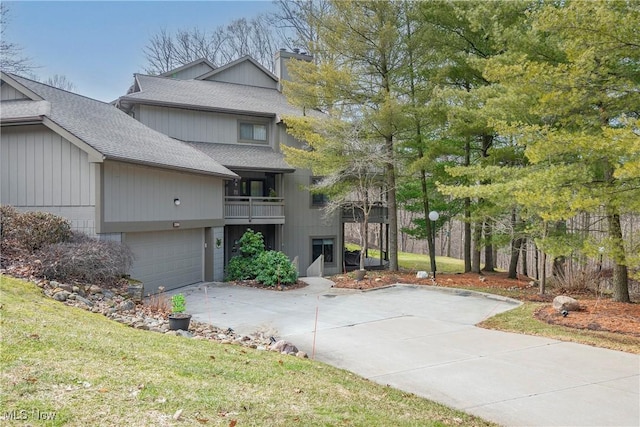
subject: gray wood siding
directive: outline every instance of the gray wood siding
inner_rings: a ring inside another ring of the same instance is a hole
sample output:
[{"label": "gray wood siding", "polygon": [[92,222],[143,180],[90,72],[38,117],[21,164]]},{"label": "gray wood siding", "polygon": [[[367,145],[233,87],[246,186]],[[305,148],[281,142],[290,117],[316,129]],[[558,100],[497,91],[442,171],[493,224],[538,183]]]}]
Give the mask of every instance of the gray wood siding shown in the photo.
[{"label": "gray wood siding", "polygon": [[209,66],[203,63],[195,65],[181,71],[172,74],[168,77],[183,80],[193,79],[213,70]]},{"label": "gray wood siding", "polygon": [[[223,219],[224,185],[222,178],[178,172],[117,162],[105,162],[103,183],[104,199],[104,222],[170,221],[212,219]],[[180,198],[181,206],[175,206],[174,198]]]},{"label": "gray wood siding", "polygon": [[88,160],[88,154],[44,126],[25,126],[2,128],[0,161],[1,167],[1,203],[17,206],[95,206],[95,170]]},{"label": "gray wood siding", "polygon": [[338,274],[341,270],[342,256],[341,251],[342,245],[340,223],[337,214],[331,216],[330,219],[324,218],[324,210],[310,207],[311,202],[309,191],[305,189],[309,185],[311,173],[305,170],[299,170],[294,173],[284,175],[285,216],[286,220],[283,226],[283,250],[290,258],[299,257],[299,270],[303,275],[307,268],[313,261],[311,257],[311,237],[333,237],[335,241],[335,255],[336,259],[335,266],[325,266],[325,274]]},{"label": "gray wood siding", "polygon": [[0,100],[4,101],[7,100],[30,99],[29,98],[8,84],[2,83],[0,87]]},{"label": "gray wood siding", "polygon": [[276,89],[278,83],[268,76],[249,61],[245,61],[238,64],[225,70],[223,70],[206,79],[206,80],[233,83],[254,86]]},{"label": "gray wood siding", "polygon": [[247,116],[190,110],[142,105],[136,113],[136,118],[144,124],[151,128],[174,138],[185,141],[220,143],[238,143],[238,120],[252,120],[251,116]]}]

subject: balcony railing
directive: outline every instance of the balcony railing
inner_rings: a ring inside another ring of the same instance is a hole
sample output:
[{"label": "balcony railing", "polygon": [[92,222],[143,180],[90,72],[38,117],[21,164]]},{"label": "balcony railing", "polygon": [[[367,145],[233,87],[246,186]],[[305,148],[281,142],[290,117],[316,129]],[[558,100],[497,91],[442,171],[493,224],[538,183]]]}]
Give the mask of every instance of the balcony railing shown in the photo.
[{"label": "balcony railing", "polygon": [[225,220],[227,224],[242,224],[249,223],[272,224],[284,224],[285,220],[284,211],[284,198],[278,197],[257,197],[235,196],[225,196]]},{"label": "balcony railing", "polygon": [[[342,207],[342,221],[346,223],[353,223],[362,222],[364,217],[362,209],[357,206],[362,206],[362,204],[355,202],[344,203]],[[388,208],[380,202],[373,202],[369,208],[369,223],[388,223]]]}]

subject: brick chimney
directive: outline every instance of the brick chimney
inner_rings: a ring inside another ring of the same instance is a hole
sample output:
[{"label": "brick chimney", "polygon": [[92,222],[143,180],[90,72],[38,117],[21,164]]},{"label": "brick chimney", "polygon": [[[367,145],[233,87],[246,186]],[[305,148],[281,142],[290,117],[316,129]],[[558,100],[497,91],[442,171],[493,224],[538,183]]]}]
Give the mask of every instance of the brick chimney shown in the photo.
[{"label": "brick chimney", "polygon": [[289,75],[287,69],[287,62],[291,59],[302,60],[310,62],[313,60],[313,56],[310,55],[303,51],[302,52],[297,48],[292,52],[288,52],[286,49],[282,48],[275,53],[275,74],[279,80],[278,85],[278,90],[282,92],[282,80],[290,80]]}]

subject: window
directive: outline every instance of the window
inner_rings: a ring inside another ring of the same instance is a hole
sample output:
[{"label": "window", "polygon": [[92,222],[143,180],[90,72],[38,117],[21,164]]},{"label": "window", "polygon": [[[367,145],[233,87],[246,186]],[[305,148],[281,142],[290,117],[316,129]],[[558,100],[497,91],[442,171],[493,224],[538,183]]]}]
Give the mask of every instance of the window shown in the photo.
[{"label": "window", "polygon": [[264,180],[242,179],[241,184],[241,195],[246,196],[257,197],[261,197],[265,196],[265,184]]},{"label": "window", "polygon": [[[328,196],[324,193],[320,193],[313,191],[315,192],[311,192],[311,207],[322,207],[326,206],[329,200]],[[311,177],[311,186],[318,184],[322,179],[322,177]]]},{"label": "window", "polygon": [[326,264],[330,264],[335,262],[335,238],[312,238],[312,262],[316,260],[320,255],[324,255],[324,260]]},{"label": "window", "polygon": [[239,122],[239,140],[245,142],[254,142],[267,143],[267,124],[250,123],[246,122]]}]

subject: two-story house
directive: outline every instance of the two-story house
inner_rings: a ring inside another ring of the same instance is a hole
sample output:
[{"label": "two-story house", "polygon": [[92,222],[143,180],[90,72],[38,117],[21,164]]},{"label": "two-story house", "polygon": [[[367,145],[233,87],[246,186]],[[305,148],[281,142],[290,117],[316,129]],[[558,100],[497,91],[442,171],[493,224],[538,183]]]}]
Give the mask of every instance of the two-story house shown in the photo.
[{"label": "two-story house", "polygon": [[154,293],[161,286],[170,289],[205,280],[221,280],[224,272],[224,250],[222,245],[225,223],[224,202],[225,182],[240,178],[236,174],[188,144],[169,137],[148,127],[111,105],[11,74],[1,73],[0,88],[0,203],[15,206],[18,210],[45,211],[67,218],[74,229],[99,238],[124,242],[131,248],[135,257],[130,276],[143,281],[146,293]]},{"label": "two-story house", "polygon": [[[288,135],[282,119],[283,115],[302,115],[304,111],[289,104],[281,91],[281,79],[287,79],[287,60],[312,60],[308,55],[281,50],[276,55],[276,74],[270,72],[250,57],[244,57],[221,67],[215,67],[207,60],[199,60],[158,76],[135,74],[133,87],[115,103],[118,107],[145,125],[172,138],[182,141],[234,172],[239,177],[226,182],[224,196],[224,237],[221,243],[224,247],[225,263],[238,252],[237,241],[248,228],[263,233],[267,248],[282,251],[292,259],[297,258],[300,274],[305,275],[308,267],[322,254],[324,258],[324,275],[342,272],[343,246],[342,222],[339,213],[327,218],[322,210],[325,200],[321,195],[313,195],[307,190],[314,178],[308,170],[297,170],[286,163],[279,147],[284,144],[299,147],[301,142]],[[305,114],[321,114],[306,110]]]}]

